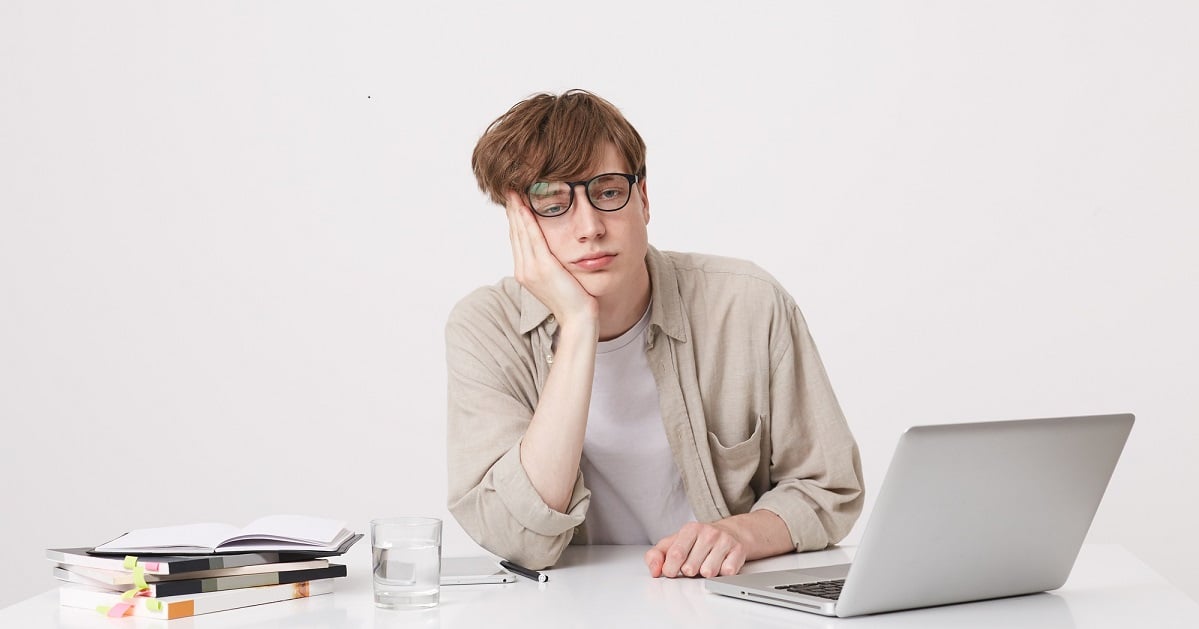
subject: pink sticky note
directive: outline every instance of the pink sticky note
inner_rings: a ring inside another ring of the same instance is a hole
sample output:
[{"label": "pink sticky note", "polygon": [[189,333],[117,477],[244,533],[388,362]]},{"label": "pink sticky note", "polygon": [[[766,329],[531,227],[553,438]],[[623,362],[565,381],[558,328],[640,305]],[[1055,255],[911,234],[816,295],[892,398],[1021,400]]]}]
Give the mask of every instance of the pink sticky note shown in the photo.
[{"label": "pink sticky note", "polygon": [[125,616],[127,613],[132,611],[133,606],[131,603],[123,602],[112,606],[109,610],[107,614],[108,617],[116,618]]},{"label": "pink sticky note", "polygon": [[157,571],[159,568],[159,562],[142,562],[142,564],[146,570],[151,571]]}]

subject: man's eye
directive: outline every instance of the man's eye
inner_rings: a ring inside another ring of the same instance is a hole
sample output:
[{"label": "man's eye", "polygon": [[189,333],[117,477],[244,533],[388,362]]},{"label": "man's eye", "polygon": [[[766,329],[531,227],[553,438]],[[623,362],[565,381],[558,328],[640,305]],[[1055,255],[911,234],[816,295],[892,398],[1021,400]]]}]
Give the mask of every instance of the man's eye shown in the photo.
[{"label": "man's eye", "polygon": [[556,216],[566,211],[566,205],[551,205],[540,209],[539,213],[544,216]]}]

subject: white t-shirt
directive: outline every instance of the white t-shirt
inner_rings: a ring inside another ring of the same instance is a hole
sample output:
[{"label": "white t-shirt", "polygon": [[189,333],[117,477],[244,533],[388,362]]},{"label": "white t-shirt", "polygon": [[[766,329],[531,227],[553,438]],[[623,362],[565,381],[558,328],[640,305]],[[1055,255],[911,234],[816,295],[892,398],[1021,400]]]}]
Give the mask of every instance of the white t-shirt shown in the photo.
[{"label": "white t-shirt", "polygon": [[663,426],[657,388],[646,354],[649,313],[648,308],[640,321],[626,333],[615,339],[598,343],[590,406],[581,464],[585,483],[592,495],[586,518],[589,542],[593,544],[654,544],[695,518],[687,499],[680,473],[673,459]]}]

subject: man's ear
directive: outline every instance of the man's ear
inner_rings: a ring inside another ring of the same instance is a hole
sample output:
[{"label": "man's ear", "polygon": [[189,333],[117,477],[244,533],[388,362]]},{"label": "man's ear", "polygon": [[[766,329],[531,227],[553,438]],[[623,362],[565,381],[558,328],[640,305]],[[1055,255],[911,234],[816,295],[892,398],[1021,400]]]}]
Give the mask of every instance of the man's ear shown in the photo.
[{"label": "man's ear", "polygon": [[650,217],[650,210],[647,189],[647,183],[645,178],[643,178],[638,182],[643,202],[643,219],[646,224],[648,224]]}]

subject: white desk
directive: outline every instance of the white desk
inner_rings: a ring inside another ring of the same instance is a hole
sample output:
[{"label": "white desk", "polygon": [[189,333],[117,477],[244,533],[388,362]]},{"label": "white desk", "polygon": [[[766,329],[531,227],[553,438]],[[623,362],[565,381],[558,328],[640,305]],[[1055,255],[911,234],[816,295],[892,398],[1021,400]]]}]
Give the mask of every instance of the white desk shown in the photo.
[{"label": "white desk", "polygon": [[[641,559],[646,547],[571,547],[544,585],[521,578],[514,584],[443,587],[440,607],[422,611],[384,611],[373,607],[367,549],[355,548],[344,559],[350,568],[349,578],[339,580],[334,594],[168,621],[132,618],[109,619],[93,611],[59,607],[56,588],[0,610],[0,627],[18,629],[49,627],[90,628],[228,629],[235,628],[339,628],[614,627],[622,629],[649,627],[724,628],[734,627],[969,628],[1013,628],[1199,627],[1199,605],[1117,545],[1086,545],[1065,587],[1052,593],[850,619],[834,619],[705,593],[700,579],[650,579]],[[778,557],[748,564],[747,572],[849,561],[853,547]]]}]

